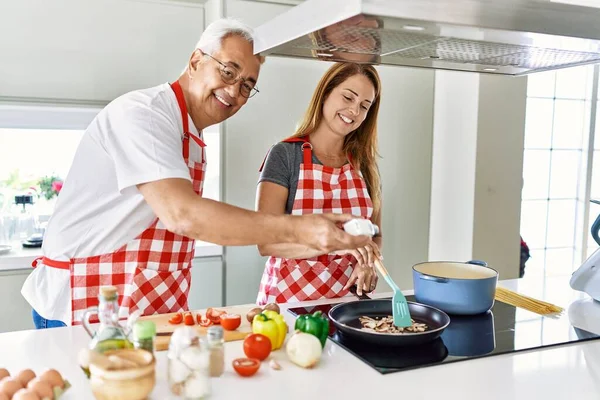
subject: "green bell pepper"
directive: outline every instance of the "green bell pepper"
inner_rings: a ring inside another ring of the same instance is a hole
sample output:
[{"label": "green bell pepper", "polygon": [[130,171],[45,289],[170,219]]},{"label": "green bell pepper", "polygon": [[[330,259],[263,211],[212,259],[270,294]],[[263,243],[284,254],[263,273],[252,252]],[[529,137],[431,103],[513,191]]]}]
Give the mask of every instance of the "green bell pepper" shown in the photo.
[{"label": "green bell pepper", "polygon": [[296,319],[295,324],[295,329],[305,333],[311,334],[317,337],[321,343],[322,347],[324,347],[328,336],[329,330],[329,321],[325,315],[321,311],[317,311],[312,314],[305,314],[301,315]]}]

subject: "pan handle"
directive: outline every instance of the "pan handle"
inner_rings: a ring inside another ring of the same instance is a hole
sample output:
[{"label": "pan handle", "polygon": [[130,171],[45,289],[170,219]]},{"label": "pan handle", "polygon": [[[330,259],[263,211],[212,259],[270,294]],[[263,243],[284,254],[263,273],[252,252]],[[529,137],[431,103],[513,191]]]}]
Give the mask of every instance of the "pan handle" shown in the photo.
[{"label": "pan handle", "polygon": [[448,283],[450,279],[446,278],[439,277],[427,275],[425,275],[422,274],[418,277],[423,280],[427,280],[439,283]]},{"label": "pan handle", "polygon": [[466,263],[470,264],[477,265],[481,266],[486,267],[488,266],[487,262],[479,260],[471,260]]},{"label": "pan handle", "polygon": [[364,290],[362,295],[358,295],[357,292],[357,286],[355,285],[353,285],[347,290],[359,299],[362,300],[370,300],[371,298],[364,293]]}]

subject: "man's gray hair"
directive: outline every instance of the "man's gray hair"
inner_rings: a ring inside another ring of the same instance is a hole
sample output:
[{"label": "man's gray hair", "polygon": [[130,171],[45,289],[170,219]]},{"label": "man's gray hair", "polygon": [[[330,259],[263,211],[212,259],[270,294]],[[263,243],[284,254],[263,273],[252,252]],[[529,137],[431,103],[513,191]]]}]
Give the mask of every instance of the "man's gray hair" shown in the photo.
[{"label": "man's gray hair", "polygon": [[221,49],[222,39],[230,35],[239,35],[249,42],[254,44],[254,32],[251,27],[236,19],[232,18],[224,18],[215,21],[208,25],[205,29],[196,45],[196,48],[202,50],[204,53],[211,54]]}]

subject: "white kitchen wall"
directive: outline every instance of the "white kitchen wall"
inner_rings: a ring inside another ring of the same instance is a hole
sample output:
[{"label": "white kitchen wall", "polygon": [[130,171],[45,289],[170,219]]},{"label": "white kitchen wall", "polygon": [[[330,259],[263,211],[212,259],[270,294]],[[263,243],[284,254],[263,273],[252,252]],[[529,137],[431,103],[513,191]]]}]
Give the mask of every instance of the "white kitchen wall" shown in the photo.
[{"label": "white kitchen wall", "polygon": [[21,0],[17,1],[0,0],[0,98],[15,97],[107,102],[128,91],[156,85],[178,77],[204,28],[204,10],[200,4],[166,1],[114,0]]},{"label": "white kitchen wall", "polygon": [[472,259],[483,260],[500,272],[500,279],[518,278],[520,251],[519,232],[527,78],[467,74],[462,72],[436,71],[434,139],[429,254],[430,260],[465,261]]},{"label": "white kitchen wall", "polygon": [[[380,162],[384,191],[383,230],[385,263],[393,277],[402,288],[412,288],[411,265],[427,259],[431,162],[434,71],[389,67],[378,67],[383,83],[382,104],[379,121],[380,152],[382,157]],[[306,108],[319,78],[331,64],[321,61],[268,57],[262,68],[258,83],[260,91],[237,115],[224,124],[225,141],[224,198],[229,203],[248,208],[254,208],[256,184],[259,175],[258,168],[271,145],[291,134]],[[228,247],[225,252],[226,270],[227,304],[254,302],[266,258],[260,256],[255,247]],[[227,15],[242,18],[255,27],[288,7],[248,1],[227,1],[225,8]]]}]

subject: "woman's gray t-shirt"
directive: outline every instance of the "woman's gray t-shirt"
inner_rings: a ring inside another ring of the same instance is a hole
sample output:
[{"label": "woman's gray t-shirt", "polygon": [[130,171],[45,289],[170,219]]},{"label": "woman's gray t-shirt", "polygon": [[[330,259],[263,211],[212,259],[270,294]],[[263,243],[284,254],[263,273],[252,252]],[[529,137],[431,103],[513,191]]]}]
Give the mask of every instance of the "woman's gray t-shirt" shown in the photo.
[{"label": "woman's gray t-shirt", "polygon": [[[285,211],[287,214],[291,214],[296,193],[300,170],[300,166],[303,161],[303,157],[302,142],[280,142],[272,147],[267,157],[258,182],[271,182],[287,188],[289,192]],[[315,156],[313,151],[312,156],[312,162],[315,164],[323,165]]]}]

